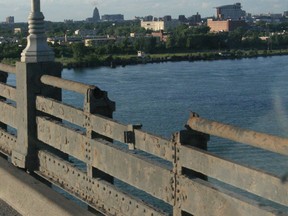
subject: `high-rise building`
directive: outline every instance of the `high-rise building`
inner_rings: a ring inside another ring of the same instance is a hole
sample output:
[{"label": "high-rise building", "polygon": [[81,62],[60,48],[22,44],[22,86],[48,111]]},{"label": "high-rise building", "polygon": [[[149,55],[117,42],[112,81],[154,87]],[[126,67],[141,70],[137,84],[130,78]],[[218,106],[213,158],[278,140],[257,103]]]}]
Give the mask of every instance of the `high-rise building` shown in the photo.
[{"label": "high-rise building", "polygon": [[9,16],[7,17],[6,18],[6,24],[14,24],[14,16]]},{"label": "high-rise building", "polygon": [[202,22],[201,21],[201,16],[197,11],[197,14],[193,15],[187,19],[189,20],[189,21],[194,24]]},{"label": "high-rise building", "polygon": [[226,5],[218,7],[216,7],[217,13],[217,19],[220,20],[239,20],[243,19],[244,16],[245,18],[246,13],[242,8],[241,3],[236,3],[232,5]]}]

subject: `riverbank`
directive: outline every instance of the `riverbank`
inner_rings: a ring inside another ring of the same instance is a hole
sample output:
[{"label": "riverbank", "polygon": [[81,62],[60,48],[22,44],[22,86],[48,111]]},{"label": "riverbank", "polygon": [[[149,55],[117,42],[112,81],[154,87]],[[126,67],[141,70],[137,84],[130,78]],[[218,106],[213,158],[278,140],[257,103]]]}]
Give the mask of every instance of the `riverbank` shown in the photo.
[{"label": "riverbank", "polygon": [[[241,50],[219,51],[200,52],[180,53],[154,54],[150,54],[143,57],[137,57],[137,55],[117,55],[85,56],[81,59],[76,60],[75,58],[56,58],[56,61],[62,63],[63,67],[68,69],[77,68],[100,67],[102,66],[107,67],[115,67],[120,66],[124,67],[128,65],[132,65],[152,63],[158,63],[186,61],[210,61],[215,60],[236,59],[251,58],[264,57],[277,56],[288,55],[288,49],[283,49],[279,50]],[[14,59],[6,58],[1,61],[1,63],[15,66],[17,61],[20,59]]]},{"label": "riverbank", "polygon": [[76,60],[72,58],[60,58],[55,61],[61,62],[64,68],[77,68],[94,67],[105,66],[114,68],[115,67],[120,66],[124,67],[128,65],[144,64],[151,63],[160,63],[178,61],[209,61],[213,60],[234,59],[251,58],[262,57],[266,57],[278,55],[288,55],[288,49],[283,50],[240,50],[224,51],[204,52],[182,53],[158,54],[151,54],[144,57],[138,57],[135,55],[108,55],[99,57],[91,58],[84,58],[80,60]]}]

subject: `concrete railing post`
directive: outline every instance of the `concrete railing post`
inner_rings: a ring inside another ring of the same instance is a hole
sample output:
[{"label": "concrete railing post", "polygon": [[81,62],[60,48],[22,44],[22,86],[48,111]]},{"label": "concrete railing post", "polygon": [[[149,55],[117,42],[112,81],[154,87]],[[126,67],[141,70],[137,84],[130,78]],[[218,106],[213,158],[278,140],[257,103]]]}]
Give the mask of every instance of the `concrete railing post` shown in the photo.
[{"label": "concrete railing post", "polygon": [[60,77],[62,68],[61,64],[54,62],[54,53],[48,45],[46,41],[44,26],[44,17],[40,10],[40,0],[31,0],[31,11],[29,17],[29,33],[27,46],[23,51],[21,55],[21,62],[16,63],[16,87],[17,87],[16,91],[17,95],[16,99],[17,107],[17,127],[17,144],[12,152],[12,163],[19,167],[33,170],[37,165],[37,154],[36,154],[38,146],[36,124],[36,96],[39,94],[61,100],[61,90],[58,90],[51,87],[46,87],[41,84],[40,79],[42,75],[46,74]]}]

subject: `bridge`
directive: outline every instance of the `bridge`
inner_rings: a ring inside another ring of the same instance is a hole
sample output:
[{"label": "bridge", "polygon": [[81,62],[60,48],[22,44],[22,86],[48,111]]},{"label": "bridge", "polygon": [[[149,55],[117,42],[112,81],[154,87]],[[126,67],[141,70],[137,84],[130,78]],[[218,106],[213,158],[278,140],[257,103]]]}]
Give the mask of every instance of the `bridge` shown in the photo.
[{"label": "bridge", "polygon": [[[264,216],[279,215],[288,215],[288,186],[285,179],[262,170],[244,165],[224,158],[207,151],[207,144],[211,135],[220,137],[242,143],[284,156],[288,156],[288,139],[239,128],[202,118],[195,113],[191,114],[184,129],[174,133],[171,140],[143,131],[140,125],[125,125],[114,120],[115,103],[110,100],[107,93],[95,86],[67,80],[61,78],[62,65],[54,61],[54,54],[47,44],[44,32],[44,17],[40,9],[40,0],[31,0],[31,12],[29,18],[29,29],[28,46],[22,51],[21,60],[14,66],[0,64],[0,177],[0,198],[7,202],[22,215],[173,215],[246,215]],[[63,89],[83,95],[83,107],[80,109],[64,103],[62,97]],[[12,86],[6,83],[9,74],[16,76],[16,85]],[[221,182],[221,188],[215,181]],[[68,196],[68,200],[62,196]]]}]

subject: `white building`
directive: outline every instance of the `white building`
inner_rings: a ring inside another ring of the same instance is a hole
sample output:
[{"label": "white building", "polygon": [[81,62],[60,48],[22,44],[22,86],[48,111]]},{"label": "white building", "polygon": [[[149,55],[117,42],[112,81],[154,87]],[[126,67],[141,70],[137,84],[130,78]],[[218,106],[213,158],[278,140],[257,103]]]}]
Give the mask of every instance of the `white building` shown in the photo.
[{"label": "white building", "polygon": [[169,29],[171,29],[175,28],[180,25],[180,22],[177,20],[166,21],[162,20],[158,21],[143,21],[142,19],[141,23],[141,27],[147,29],[145,30],[161,31],[161,30],[166,31]]}]

